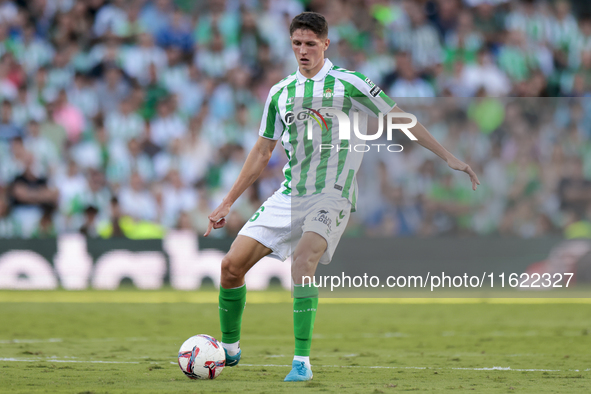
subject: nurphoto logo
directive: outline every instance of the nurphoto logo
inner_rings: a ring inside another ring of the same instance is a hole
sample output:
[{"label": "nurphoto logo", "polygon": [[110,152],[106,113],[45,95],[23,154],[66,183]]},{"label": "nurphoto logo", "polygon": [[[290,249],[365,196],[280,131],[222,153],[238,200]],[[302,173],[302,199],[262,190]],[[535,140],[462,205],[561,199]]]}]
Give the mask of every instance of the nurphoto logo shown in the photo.
[{"label": "nurphoto logo", "polygon": [[[381,137],[386,129],[386,137],[388,141],[392,141],[393,137],[393,130],[400,130],[411,140],[416,141],[417,139],[409,129],[413,127],[418,123],[415,115],[403,112],[398,112],[385,114],[380,112],[378,116],[378,131],[374,134],[365,134],[360,131],[360,123],[358,111],[353,112],[353,120],[343,111],[334,107],[322,107],[318,109],[309,108],[304,106],[302,110],[297,112],[289,111],[285,114],[285,124],[290,125],[297,121],[305,122],[306,128],[306,138],[312,141],[317,124],[321,133],[327,132],[329,128],[327,120],[338,122],[338,128],[339,140],[352,140],[351,129],[353,129],[354,136],[357,140],[364,141],[375,141]],[[323,143],[318,146],[319,151],[336,149],[337,152],[346,149],[350,151],[363,152],[371,151],[372,147],[378,151],[383,147],[390,152],[401,152],[404,148],[399,144],[365,144],[367,143],[341,145],[342,144],[327,144]],[[410,122],[404,123],[398,123],[403,119],[410,119]],[[384,118],[386,124],[384,128]]]}]

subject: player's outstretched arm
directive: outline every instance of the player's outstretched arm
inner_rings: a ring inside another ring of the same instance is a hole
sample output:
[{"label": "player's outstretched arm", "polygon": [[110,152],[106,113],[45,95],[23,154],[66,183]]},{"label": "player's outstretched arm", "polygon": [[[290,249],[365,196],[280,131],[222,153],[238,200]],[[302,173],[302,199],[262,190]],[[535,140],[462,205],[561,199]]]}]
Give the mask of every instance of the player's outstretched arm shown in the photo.
[{"label": "player's outstretched arm", "polygon": [[225,224],[225,217],[229,212],[232,205],[244,192],[247,188],[251,186],[260,175],[270,160],[272,153],[278,141],[259,137],[255,145],[249,154],[241,171],[236,181],[222,202],[209,216],[209,221],[208,228],[204,236],[208,236],[212,229],[217,229],[222,228]]},{"label": "player's outstretched arm", "polygon": [[[455,156],[448,151],[433,137],[421,123],[417,123],[417,125],[410,129],[411,133],[416,137],[419,144],[433,152],[447,163],[449,167],[455,170],[462,171],[468,174],[472,183],[472,189],[475,190],[480,183],[475,172],[471,169],[469,165],[456,158]],[[392,112],[405,112],[397,106],[393,108]],[[406,120],[402,120],[401,123],[407,122]]]}]

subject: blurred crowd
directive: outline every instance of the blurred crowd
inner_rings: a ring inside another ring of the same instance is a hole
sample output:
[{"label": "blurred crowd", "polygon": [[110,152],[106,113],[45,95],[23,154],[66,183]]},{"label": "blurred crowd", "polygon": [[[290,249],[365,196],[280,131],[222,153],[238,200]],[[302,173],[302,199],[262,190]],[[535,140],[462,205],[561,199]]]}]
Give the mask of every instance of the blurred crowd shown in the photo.
[{"label": "blurred crowd", "polygon": [[398,142],[405,148],[401,154],[385,152],[365,154],[359,177],[360,189],[358,234],[362,231],[370,235],[424,236],[443,235],[502,235],[526,238],[551,235],[563,235],[567,238],[591,238],[591,125],[591,101],[579,98],[496,98],[489,97],[466,100],[459,98],[440,98],[436,100],[398,99],[399,105],[416,116],[438,140],[456,156],[471,165],[482,183],[475,192],[471,190],[469,178],[465,173],[450,170],[444,162],[432,153],[403,137]]},{"label": "blurred crowd", "polygon": [[[79,231],[91,237],[157,238],[173,227],[205,232],[207,216],[231,187],[258,135],[263,105],[271,86],[298,68],[290,46],[288,27],[292,17],[305,10],[321,12],[328,18],[331,44],[327,54],[334,64],[366,74],[402,105],[405,97],[417,97],[406,104],[447,148],[469,162],[481,176],[483,185],[475,195],[426,151],[406,142],[403,154],[367,155],[358,181],[371,197],[360,196],[360,212],[351,219],[350,232],[374,235],[501,234],[529,237],[566,231],[591,234],[588,225],[591,170],[589,118],[584,98],[591,93],[591,17],[573,11],[569,1],[438,0],[424,1],[372,0],[0,0],[0,237],[52,237],[59,233]],[[280,185],[285,156],[279,147],[259,180],[235,205],[224,230],[214,232],[214,236],[234,235],[258,207]],[[378,165],[380,177],[365,175],[374,168]],[[563,97],[558,99],[528,99],[524,97]]]}]

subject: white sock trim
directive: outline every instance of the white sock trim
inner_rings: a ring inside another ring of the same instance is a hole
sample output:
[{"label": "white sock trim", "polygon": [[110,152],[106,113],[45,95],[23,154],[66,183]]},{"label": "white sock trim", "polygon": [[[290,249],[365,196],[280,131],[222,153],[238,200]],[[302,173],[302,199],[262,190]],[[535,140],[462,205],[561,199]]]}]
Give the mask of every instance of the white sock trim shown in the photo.
[{"label": "white sock trim", "polygon": [[237,342],[231,343],[230,344],[221,342],[222,347],[225,349],[230,356],[235,356],[240,351],[239,342],[238,340]]},{"label": "white sock trim", "polygon": [[309,356],[300,356],[294,355],[294,359],[292,360],[297,361],[304,362],[307,368],[311,369],[311,366]]},{"label": "white sock trim", "polygon": [[227,288],[229,289],[223,288],[226,290],[232,290],[241,288],[245,286],[245,282],[243,285],[237,287],[231,288]]}]

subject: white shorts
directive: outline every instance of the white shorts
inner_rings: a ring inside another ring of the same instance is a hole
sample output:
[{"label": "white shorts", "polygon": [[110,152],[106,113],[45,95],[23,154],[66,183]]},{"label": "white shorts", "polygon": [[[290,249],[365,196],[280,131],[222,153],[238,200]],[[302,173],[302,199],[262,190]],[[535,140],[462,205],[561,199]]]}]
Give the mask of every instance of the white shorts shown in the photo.
[{"label": "white shorts", "polygon": [[349,219],[351,208],[350,202],[346,199],[337,195],[324,194],[296,197],[292,197],[276,191],[257,211],[249,220],[240,231],[239,235],[247,236],[256,240],[273,251],[269,256],[285,261],[293,252],[303,233],[308,231],[316,233],[323,237],[327,242],[327,249],[321,258],[319,263],[326,264],[330,262]]}]

